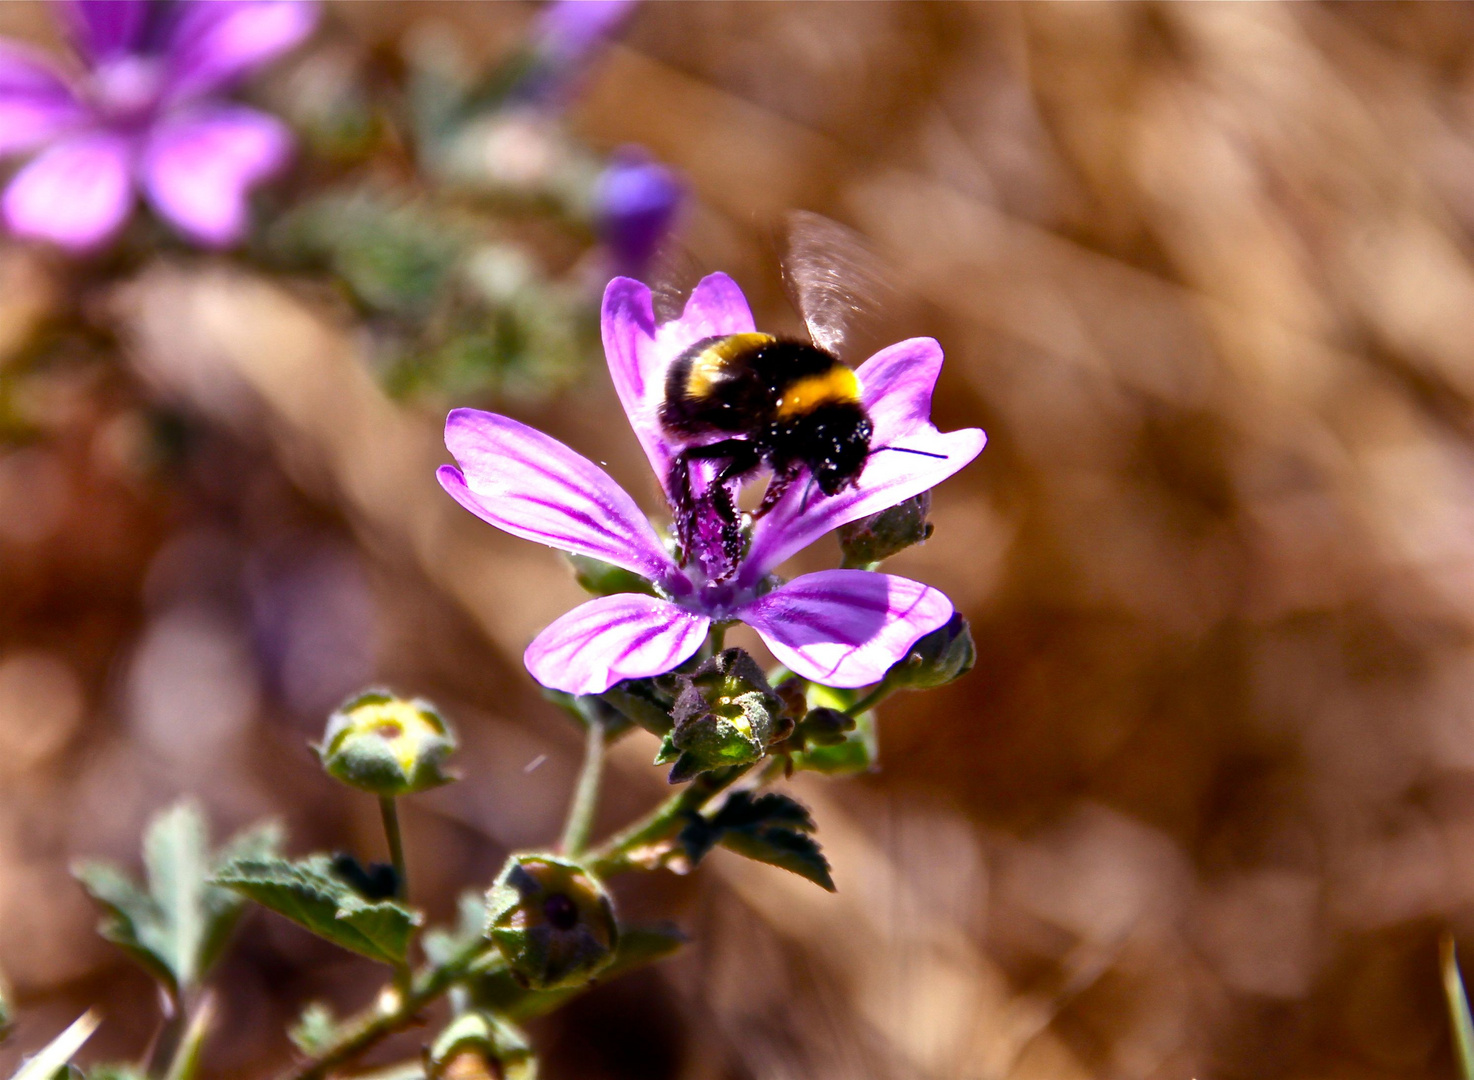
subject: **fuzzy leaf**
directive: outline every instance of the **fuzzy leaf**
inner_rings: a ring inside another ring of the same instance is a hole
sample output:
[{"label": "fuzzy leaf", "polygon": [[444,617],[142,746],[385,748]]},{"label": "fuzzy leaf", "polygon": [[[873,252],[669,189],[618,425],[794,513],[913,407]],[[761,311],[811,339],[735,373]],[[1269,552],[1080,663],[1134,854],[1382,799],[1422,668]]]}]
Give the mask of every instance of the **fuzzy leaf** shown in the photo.
[{"label": "fuzzy leaf", "polygon": [[280,842],[279,829],[268,824],[238,835],[216,856],[210,852],[206,822],[199,808],[190,802],[181,802],[157,815],[150,823],[144,837],[145,885],[141,885],[115,865],[102,861],[86,861],[75,865],[72,872],[107,913],[99,927],[99,934],[126,950],[177,997],[195,988],[219,955],[242,910],[241,898],[209,883],[216,864],[242,854],[271,852]]},{"label": "fuzzy leaf", "polygon": [[817,828],[807,809],[787,796],[771,792],[754,797],[750,792],[738,792],[730,796],[716,815],[708,819],[696,815],[679,834],[678,841],[693,866],[718,843],[743,856],[791,871],[832,892],[835,888],[827,860],[811,834]]},{"label": "fuzzy leaf", "polygon": [[94,1012],[89,1011],[81,1016],[42,1049],[24,1061],[13,1076],[11,1080],[52,1080],[56,1073],[68,1066],[71,1059],[94,1032],[100,1021]]},{"label": "fuzzy leaf", "polygon": [[217,884],[234,890],[293,921],[318,936],[361,955],[396,967],[404,963],[410,939],[422,916],[391,900],[368,901],[332,872],[332,859],[325,855],[315,855],[296,863],[280,858],[238,860],[222,868],[214,878]]}]

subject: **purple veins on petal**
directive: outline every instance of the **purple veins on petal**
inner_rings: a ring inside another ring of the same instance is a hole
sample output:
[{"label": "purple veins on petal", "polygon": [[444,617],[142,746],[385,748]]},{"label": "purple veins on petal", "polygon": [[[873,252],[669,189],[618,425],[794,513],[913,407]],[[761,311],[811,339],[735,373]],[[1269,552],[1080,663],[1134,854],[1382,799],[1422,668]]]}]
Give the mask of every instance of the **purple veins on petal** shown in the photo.
[{"label": "purple veins on petal", "polygon": [[689,584],[678,571],[653,528],[628,494],[599,467],[549,436],[509,418],[470,409],[456,409],[447,417],[446,444],[462,468],[441,467],[438,475],[443,487],[469,511],[513,535],[579,554],[588,555],[633,571],[676,592],[689,591]]},{"label": "purple veins on petal", "polygon": [[285,126],[275,118],[248,108],[223,106],[165,120],[150,133],[141,164],[142,181],[150,201],[159,213],[195,240],[217,247],[233,243],[244,234],[248,221],[247,196],[252,186],[282,168],[290,153],[290,137]]},{"label": "purple veins on petal", "polygon": [[850,688],[878,682],[920,637],[945,624],[954,611],[950,600],[937,589],[897,576],[856,570],[832,570],[805,575],[748,604],[738,615],[758,632],[778,660],[800,675],[830,686]]},{"label": "purple veins on petal", "polygon": [[61,5],[80,51],[93,61],[104,61],[134,51],[142,44],[149,15],[149,0],[72,0]]},{"label": "purple veins on petal", "polygon": [[646,677],[666,673],[694,654],[706,636],[711,621],[705,615],[685,610],[664,600],[642,594],[628,593],[596,598],[577,607],[546,627],[526,650],[524,661],[530,673],[543,685],[572,694],[601,693],[623,679]]},{"label": "purple veins on petal", "polygon": [[125,138],[104,132],[69,137],[55,144],[17,172],[3,194],[3,214],[10,229],[18,235],[46,239],[75,251],[91,249],[115,234],[132,207],[131,147]]}]

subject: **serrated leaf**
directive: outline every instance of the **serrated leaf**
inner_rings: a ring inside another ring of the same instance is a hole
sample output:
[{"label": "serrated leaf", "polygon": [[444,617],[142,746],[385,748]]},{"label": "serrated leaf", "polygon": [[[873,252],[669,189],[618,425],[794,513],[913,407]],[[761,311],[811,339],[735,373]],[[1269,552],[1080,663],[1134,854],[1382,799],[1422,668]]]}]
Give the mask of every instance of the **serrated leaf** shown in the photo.
[{"label": "serrated leaf", "polygon": [[657,961],[675,952],[687,939],[676,927],[664,924],[655,925],[622,927],[614,958],[599,974],[596,980],[581,986],[552,990],[534,990],[522,987],[504,966],[468,982],[469,995],[475,1006],[520,1022],[548,1014],[593,986]]},{"label": "serrated leaf", "polygon": [[710,819],[694,816],[678,836],[678,841],[693,866],[718,843],[746,857],[788,870],[814,882],[829,891],[835,891],[827,860],[811,834],[816,827],[808,809],[787,796],[772,792],[754,796],[751,792],[739,791],[730,796],[718,812]]},{"label": "serrated leaf", "polygon": [[404,965],[411,936],[423,917],[393,900],[366,901],[349,884],[332,873],[332,860],[326,855],[315,855],[296,863],[280,858],[239,860],[222,868],[215,877],[216,883],[236,891],[287,918],[315,934],[353,952],[392,966]]},{"label": "serrated leaf", "polygon": [[218,859],[274,850],[280,841],[279,829],[270,824],[246,831],[227,844],[218,857],[210,853],[206,821],[198,807],[186,800],[160,813],[149,823],[144,840],[145,885],[141,885],[112,863],[91,860],[77,864],[72,872],[106,912],[98,933],[127,951],[177,997],[196,987],[219,955],[242,910],[242,898],[209,882]]},{"label": "serrated leaf", "polygon": [[43,1048],[25,1060],[13,1076],[11,1080],[50,1080],[59,1071],[68,1066],[72,1057],[91,1036],[101,1021],[91,1010],[81,1016]]}]

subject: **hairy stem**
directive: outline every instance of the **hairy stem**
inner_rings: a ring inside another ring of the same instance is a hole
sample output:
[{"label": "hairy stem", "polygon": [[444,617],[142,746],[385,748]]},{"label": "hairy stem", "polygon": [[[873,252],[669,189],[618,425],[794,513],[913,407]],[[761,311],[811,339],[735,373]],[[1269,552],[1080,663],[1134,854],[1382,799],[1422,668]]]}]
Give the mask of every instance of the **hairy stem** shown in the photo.
[{"label": "hairy stem", "polygon": [[397,800],[391,796],[380,796],[381,813],[396,881],[396,898],[407,903],[409,897],[407,870],[397,809]]},{"label": "hairy stem", "polygon": [[715,796],[728,787],[753,767],[750,763],[700,774],[683,789],[656,808],[649,814],[609,840],[598,848],[590,865],[596,873],[605,876],[635,868],[639,864],[630,856],[640,849],[668,838],[678,832],[690,814],[697,812]]},{"label": "hairy stem", "polygon": [[597,807],[606,743],[603,725],[591,719],[587,724],[587,738],[584,762],[570,806],[561,841],[561,849],[564,854],[575,858],[582,854],[589,841]]},{"label": "hairy stem", "polygon": [[[278,1080],[323,1080],[329,1073],[369,1050],[386,1037],[416,1022],[418,1013],[446,992],[475,968],[490,970],[501,961],[488,941],[478,940],[443,964],[422,970],[405,989],[383,994],[376,1004],[341,1026],[332,1044],[281,1076]],[[489,956],[491,964],[480,963]]]},{"label": "hairy stem", "polygon": [[895,690],[883,683],[868,694],[844,710],[844,714],[854,717],[873,708],[892,694]]}]

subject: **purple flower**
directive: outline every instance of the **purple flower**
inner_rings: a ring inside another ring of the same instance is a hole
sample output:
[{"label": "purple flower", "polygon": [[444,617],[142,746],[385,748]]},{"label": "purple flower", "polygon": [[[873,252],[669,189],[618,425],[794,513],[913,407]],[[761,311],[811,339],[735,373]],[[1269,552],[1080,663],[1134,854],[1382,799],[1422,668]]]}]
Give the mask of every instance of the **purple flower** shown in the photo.
[{"label": "purple flower", "polygon": [[238,241],[246,226],[248,191],[285,164],[291,143],[285,126],[277,119],[215,96],[246,75],[300,43],[315,25],[316,8],[303,0],[188,0],[172,5],[136,0],[75,0],[64,8],[86,71],[73,79],[46,58],[14,42],[0,41],[0,154],[41,151],[10,180],[0,204],[10,231],[81,251],[98,246],[124,225],[139,188],[158,213],[196,242],[216,247]]},{"label": "purple flower", "polygon": [[[660,595],[618,594],[588,601],[552,623],[528,647],[524,662],[539,683],[570,693],[600,693],[620,680],[667,673],[696,652],[713,622],[741,621],[754,628],[778,659],[801,676],[838,688],[876,683],[919,637],[945,624],[953,613],[951,602],[934,588],[892,575],[855,570],[823,570],[774,586],[772,570],[799,550],[841,524],[876,513],[933,487],[975,458],[986,441],[978,428],[941,433],[929,422],[930,401],[943,356],[936,341],[918,337],[893,345],[870,358],[857,372],[875,429],[873,446],[904,446],[927,454],[874,453],[855,485],[829,498],[799,482],[752,526],[746,550],[738,566],[726,565],[716,527],[681,566],[630,496],[599,467],[550,437],[507,417],[468,409],[454,410],[447,419],[446,443],[461,467],[441,466],[441,485],[468,510],[509,533],[623,567],[653,582]],[[615,278],[605,292],[602,319],[605,350],[616,390],[657,477],[663,482],[681,445],[667,436],[657,417],[667,365],[688,346],[705,337],[755,330],[748,304],[732,279],[715,273],[698,284],[679,319],[656,326],[649,289],[630,278]]]},{"label": "purple flower", "polygon": [[638,0],[552,0],[540,10],[532,35],[530,66],[518,88],[518,95],[525,99],[559,105],[570,96],[574,86],[598,49],[619,30],[637,5]]},{"label": "purple flower", "polygon": [[645,269],[672,226],[683,195],[682,185],[671,169],[649,159],[639,148],[625,148],[617,152],[597,182],[595,193],[596,213],[600,232],[621,273],[639,273]]}]

